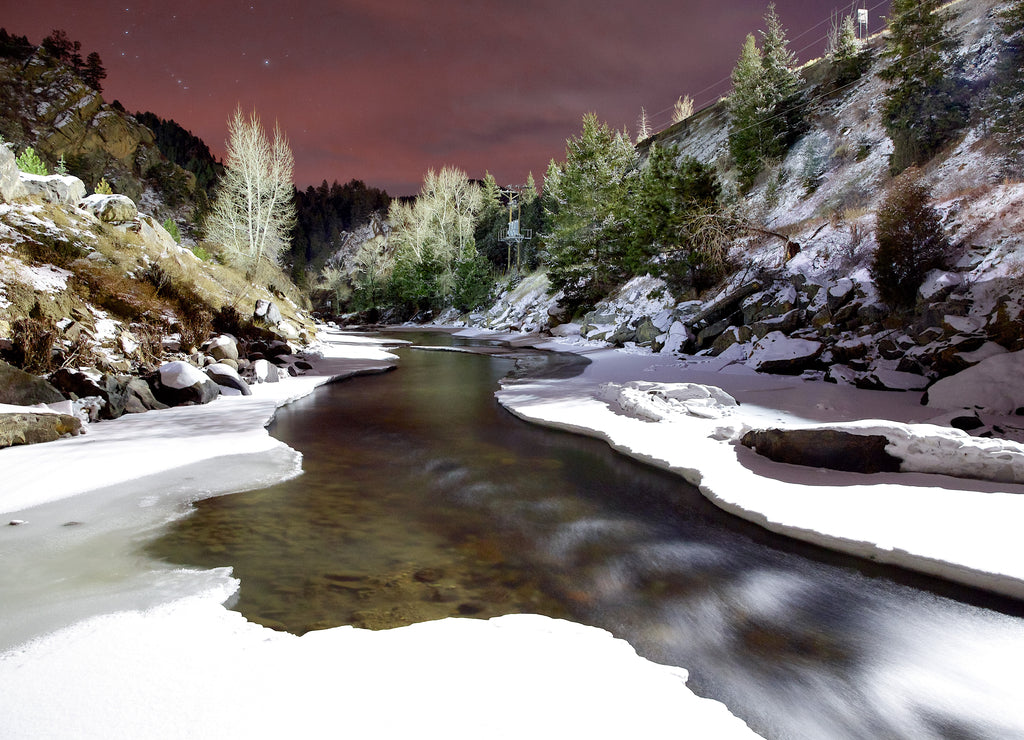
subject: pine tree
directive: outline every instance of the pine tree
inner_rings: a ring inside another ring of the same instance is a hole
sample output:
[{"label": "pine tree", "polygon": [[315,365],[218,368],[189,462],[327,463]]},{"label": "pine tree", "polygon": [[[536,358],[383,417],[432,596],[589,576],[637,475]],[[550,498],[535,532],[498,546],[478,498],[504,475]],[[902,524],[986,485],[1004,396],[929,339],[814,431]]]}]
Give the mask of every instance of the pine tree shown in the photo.
[{"label": "pine tree", "polygon": [[36,175],[45,176],[49,174],[46,166],[35,151],[33,147],[27,147],[20,156],[16,157],[16,166],[23,172]]},{"label": "pine tree", "polygon": [[108,77],[100,56],[97,52],[93,52],[88,55],[82,75],[83,82],[97,92],[101,93],[103,89],[102,84],[102,80]]},{"label": "pine tree", "polygon": [[919,289],[928,271],[945,267],[949,245],[937,211],[930,205],[930,192],[919,180],[919,173],[913,166],[894,180],[877,213],[876,226],[877,248],[870,271],[882,298],[894,307],[911,307]]},{"label": "pine tree", "polygon": [[995,138],[1004,147],[1010,171],[1018,177],[1024,174],[1024,76],[1020,72],[1024,64],[1024,0],[1014,0],[1000,14],[1000,27],[1004,34],[1003,45],[997,65],[994,83],[987,96],[985,111],[989,118]]},{"label": "pine tree", "polygon": [[860,42],[857,37],[856,25],[853,16],[846,14],[835,30],[834,39],[830,39],[828,55],[835,71],[835,85],[841,86],[851,83],[862,75],[866,69],[869,60],[867,54],[862,50]]},{"label": "pine tree", "polygon": [[625,131],[613,131],[592,113],[584,116],[582,134],[567,141],[565,162],[561,166],[551,163],[545,182],[545,208],[548,221],[545,260],[552,285],[563,292],[563,304],[573,309],[592,305],[616,286],[625,274],[619,259],[622,233],[616,216],[622,212],[621,204],[626,196],[625,177],[635,160],[635,152]]},{"label": "pine tree", "polygon": [[763,144],[761,139],[762,131],[759,123],[766,112],[764,89],[762,84],[763,74],[762,54],[753,34],[748,34],[742,47],[740,56],[732,72],[732,91],[728,99],[730,118],[729,145],[730,152],[739,169],[741,183],[748,187],[762,167]]},{"label": "pine tree", "polygon": [[959,91],[955,73],[960,61],[955,57],[956,39],[945,30],[950,14],[941,8],[944,0],[893,0],[886,48],[883,55],[891,61],[878,75],[890,84],[883,109],[883,121],[895,147],[890,159],[890,169],[895,173],[928,160],[967,123],[968,108],[966,97]]}]

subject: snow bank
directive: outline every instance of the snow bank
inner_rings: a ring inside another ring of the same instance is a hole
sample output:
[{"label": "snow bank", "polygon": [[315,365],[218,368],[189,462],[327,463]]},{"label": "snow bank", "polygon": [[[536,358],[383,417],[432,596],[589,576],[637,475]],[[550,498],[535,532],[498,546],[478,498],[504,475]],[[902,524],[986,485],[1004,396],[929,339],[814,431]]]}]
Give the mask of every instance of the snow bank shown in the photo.
[{"label": "snow bank", "polygon": [[543,617],[517,614],[488,621],[449,619],[383,632],[336,628],[297,637],[263,628],[220,606],[225,594],[212,592],[146,612],[130,612],[98,617],[0,657],[0,710],[8,737],[178,738],[183,737],[462,737],[513,738],[530,737],[677,738],[682,727],[696,736],[723,738],[757,737],[718,702],[697,698],[685,688],[686,671],[657,665],[638,657],[628,644],[603,631]]},{"label": "snow bank", "polygon": [[[858,556],[905,567],[1018,598],[1024,598],[1024,563],[1019,556],[1019,535],[1024,516],[1024,486],[947,477],[940,473],[1019,481],[1024,448],[1011,442],[972,438],[957,430],[918,424],[933,412],[917,404],[918,395],[865,390],[791,378],[759,375],[724,362],[688,363],[657,356],[606,350],[587,353],[592,362],[581,377],[567,381],[532,381],[507,383],[497,395],[503,406],[527,421],[598,437],[625,454],[680,474],[722,508],[773,531]],[[748,429],[816,426],[885,434],[909,472],[869,475],[822,470],[772,462],[734,442]],[[674,385],[665,385],[659,395],[651,383],[685,383],[718,387],[741,403],[737,406],[713,406],[715,414],[692,413],[685,401],[674,405],[666,401]],[[554,349],[558,339],[543,346]]]}]

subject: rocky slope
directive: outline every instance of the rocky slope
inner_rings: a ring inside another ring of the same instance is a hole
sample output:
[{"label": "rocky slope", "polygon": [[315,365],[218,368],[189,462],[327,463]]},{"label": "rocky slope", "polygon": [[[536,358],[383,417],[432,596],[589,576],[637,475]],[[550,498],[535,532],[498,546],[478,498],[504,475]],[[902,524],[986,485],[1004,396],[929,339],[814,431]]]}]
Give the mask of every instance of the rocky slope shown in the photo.
[{"label": "rocky slope", "polygon": [[[892,149],[878,115],[885,87],[880,78],[882,37],[870,41],[871,66],[861,78],[845,88],[830,90],[827,60],[804,69],[811,106],[811,126],[777,165],[768,169],[738,206],[754,229],[733,246],[732,260],[742,267],[716,289],[692,301],[674,302],[659,279],[639,277],[571,325],[559,312],[542,275],[534,275],[504,295],[494,308],[463,321],[500,330],[541,331],[630,346],[746,364],[762,372],[791,374],[871,388],[915,391],[993,356],[1024,349],[1024,182],[1010,172],[979,118],[922,170],[953,246],[951,269],[930,273],[912,310],[896,313],[880,301],[867,269],[875,250],[875,212],[889,184],[888,157]],[[981,91],[996,67],[1000,38],[995,16],[1002,4],[996,0],[961,0],[950,5],[967,64],[967,82]],[[723,101],[655,136],[653,142],[677,144],[683,153],[714,163],[727,183],[736,181],[727,150],[728,119]],[[756,231],[768,230],[787,237],[789,243]]]}]

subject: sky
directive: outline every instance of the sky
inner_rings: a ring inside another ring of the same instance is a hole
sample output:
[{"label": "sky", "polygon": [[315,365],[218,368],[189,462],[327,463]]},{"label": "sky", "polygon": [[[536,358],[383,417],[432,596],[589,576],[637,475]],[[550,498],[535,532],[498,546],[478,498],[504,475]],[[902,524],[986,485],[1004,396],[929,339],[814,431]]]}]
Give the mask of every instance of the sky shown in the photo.
[{"label": "sky", "polygon": [[[694,97],[698,109],[728,92],[729,76],[746,34],[761,28],[767,0],[474,0],[205,0],[93,2],[54,0],[1,0],[0,25],[36,44],[57,27],[82,44],[83,53],[98,52],[108,72],[103,98],[120,101],[129,112],[149,111],[174,120],[204,140],[218,158],[224,155],[228,118],[237,106],[257,112],[265,123],[279,122],[294,150],[296,186],[360,179],[395,196],[417,193],[425,171],[453,165],[478,178],[489,170],[502,185],[523,183],[532,171],[540,184],[550,159],[563,160],[566,139],[579,133],[583,115],[591,111],[611,126],[635,132],[642,107],[655,131],[670,125],[673,104],[682,94]],[[776,0],[777,10],[800,62],[821,55],[833,10],[849,12],[851,0]],[[857,0],[869,10],[871,32],[881,29],[889,0]]]}]

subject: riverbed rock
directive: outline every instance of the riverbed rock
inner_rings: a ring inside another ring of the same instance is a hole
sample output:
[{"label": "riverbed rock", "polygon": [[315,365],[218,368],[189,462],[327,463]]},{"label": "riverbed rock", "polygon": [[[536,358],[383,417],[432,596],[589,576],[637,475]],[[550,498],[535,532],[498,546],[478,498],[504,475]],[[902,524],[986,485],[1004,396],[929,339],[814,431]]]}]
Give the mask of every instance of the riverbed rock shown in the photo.
[{"label": "riverbed rock", "polygon": [[167,409],[167,405],[157,400],[148,383],[140,378],[132,378],[127,381],[125,388],[128,397],[125,407],[125,413],[139,413],[151,410]]},{"label": "riverbed rock", "polygon": [[272,326],[279,324],[283,318],[278,308],[273,302],[263,299],[258,299],[255,304],[253,315],[254,319],[261,321]]},{"label": "riverbed rock", "polygon": [[53,441],[67,435],[76,435],[81,433],[82,425],[80,420],[73,415],[48,413],[0,413],[0,448],[25,444],[32,444]]},{"label": "riverbed rock", "polygon": [[275,383],[279,381],[279,372],[277,366],[272,364],[265,359],[258,359],[252,362],[252,373],[257,382]]},{"label": "riverbed rock", "polygon": [[174,361],[162,365],[157,372],[150,377],[150,384],[154,394],[158,400],[170,406],[206,404],[220,396],[220,387],[198,368],[184,361]]},{"label": "riverbed rock", "polygon": [[50,382],[68,397],[73,398],[100,397],[104,402],[99,417],[108,420],[118,418],[124,413],[128,399],[128,393],[124,384],[111,374],[103,374],[97,378],[84,372],[67,368],[63,368],[50,375]]},{"label": "riverbed rock", "polygon": [[219,362],[228,359],[234,361],[239,360],[239,353],[237,340],[230,335],[222,334],[211,339],[202,345],[202,350]]},{"label": "riverbed rock", "polygon": [[748,365],[760,372],[789,375],[797,375],[815,365],[816,361],[823,352],[822,342],[788,337],[780,331],[772,331],[756,342],[751,349],[748,359]]},{"label": "riverbed rock", "polygon": [[45,404],[61,402],[66,399],[57,388],[47,381],[4,362],[0,360],[0,403],[15,405],[29,406],[41,403]]},{"label": "riverbed rock", "polygon": [[774,461],[805,466],[860,473],[899,472],[902,461],[885,450],[888,440],[884,435],[861,435],[835,430],[813,429],[767,429],[750,431],[741,438],[741,444]]},{"label": "riverbed rock", "polygon": [[231,367],[223,363],[214,363],[205,368],[206,373],[217,385],[239,391],[243,395],[251,395],[251,391],[248,385],[237,372]]}]

